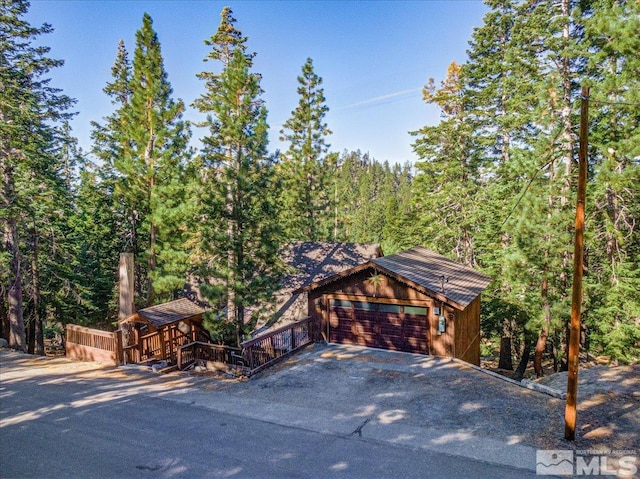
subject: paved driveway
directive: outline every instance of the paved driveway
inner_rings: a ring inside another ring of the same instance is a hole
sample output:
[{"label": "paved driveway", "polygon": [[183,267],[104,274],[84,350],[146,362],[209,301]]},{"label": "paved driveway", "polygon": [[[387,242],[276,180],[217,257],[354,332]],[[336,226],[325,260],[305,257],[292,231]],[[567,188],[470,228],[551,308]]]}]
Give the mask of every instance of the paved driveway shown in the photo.
[{"label": "paved driveway", "polygon": [[183,399],[217,409],[223,398],[231,396],[235,399],[224,409],[262,419],[308,429],[344,435],[354,434],[369,439],[481,459],[522,468],[535,469],[535,449],[557,445],[564,431],[564,401],[495,378],[457,361],[448,359],[351,346],[316,344],[282,364],[244,383],[230,382],[213,382],[193,391]]}]

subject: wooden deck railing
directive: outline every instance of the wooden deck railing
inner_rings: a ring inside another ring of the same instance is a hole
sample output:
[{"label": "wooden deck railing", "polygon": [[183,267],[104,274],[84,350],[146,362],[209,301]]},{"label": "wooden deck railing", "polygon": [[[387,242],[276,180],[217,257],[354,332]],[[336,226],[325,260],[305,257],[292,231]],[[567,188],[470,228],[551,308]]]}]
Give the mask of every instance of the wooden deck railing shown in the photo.
[{"label": "wooden deck railing", "polygon": [[312,332],[313,322],[309,316],[297,322],[289,324],[243,343],[242,344],[242,356],[247,374],[252,375],[280,360],[284,358],[312,341]]},{"label": "wooden deck railing", "polygon": [[191,343],[186,344],[177,349],[177,363],[178,369],[182,370],[199,360],[218,362],[234,366],[239,366],[238,361],[240,357],[241,349],[227,346],[196,341]]},{"label": "wooden deck railing", "polygon": [[151,359],[164,358],[182,370],[199,360],[223,363],[241,369],[244,374],[250,376],[284,358],[312,341],[314,323],[308,318],[289,324],[242,343],[242,348],[237,348],[198,341],[192,341],[188,336],[174,333],[171,337],[158,331],[140,337],[136,344],[122,347],[122,331],[107,332],[71,325],[67,325],[67,354],[74,358],[109,361],[116,365],[128,363],[140,363]]},{"label": "wooden deck railing", "polygon": [[170,330],[161,330],[141,336],[137,344],[130,345],[123,348],[123,355],[126,361],[132,363],[137,363],[155,359],[165,359],[174,365],[177,360],[178,349],[182,346],[191,342],[191,337],[175,331],[172,337]]},{"label": "wooden deck railing", "polygon": [[140,360],[142,361],[161,357],[162,349],[161,332],[154,332],[140,337]]}]

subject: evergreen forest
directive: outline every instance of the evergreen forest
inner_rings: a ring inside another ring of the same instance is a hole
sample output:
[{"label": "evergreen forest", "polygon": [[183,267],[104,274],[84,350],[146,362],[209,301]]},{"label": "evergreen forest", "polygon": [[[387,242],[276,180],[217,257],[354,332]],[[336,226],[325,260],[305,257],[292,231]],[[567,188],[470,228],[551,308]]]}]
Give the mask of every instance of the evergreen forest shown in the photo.
[{"label": "evergreen forest", "polygon": [[[439,109],[440,122],[410,133],[418,162],[392,165],[369,156],[366,144],[356,151],[332,151],[323,81],[311,58],[299,67],[298,100],[278,134],[287,147],[281,151],[270,150],[268,108],[253,60],[259,52],[248,51],[247,38],[227,6],[205,42],[209,52],[197,77],[202,88],[191,98],[175,98],[164,63],[160,40],[149,15],[144,15],[133,45],[115,44],[110,80],[99,87],[112,103],[110,115],[92,122],[91,151],[81,151],[69,123],[74,114],[74,92],[64,92],[51,84],[50,71],[63,66],[63,60],[50,58],[45,41],[53,26],[27,23],[28,1],[0,2],[0,202],[0,334],[16,349],[44,355],[44,340],[67,322],[112,330],[117,319],[117,266],[120,252],[135,253],[136,305],[142,307],[181,297],[187,274],[214,279],[201,289],[218,313],[213,321],[228,326],[237,343],[246,332],[245,313],[270,303],[284,269],[279,252],[290,241],[376,242],[388,255],[419,244],[480,271],[495,279],[482,298],[483,355],[500,355],[502,368],[531,355],[537,376],[545,375],[542,358],[551,359],[555,370],[565,368],[571,300],[579,118],[582,86],[589,86],[589,147],[581,343],[584,351],[620,364],[640,361],[640,2],[633,0],[561,0],[552,3],[515,0],[486,0],[488,12],[469,40],[468,59],[424,80],[423,101]],[[201,123],[188,122],[184,117],[189,108],[202,114]]]}]

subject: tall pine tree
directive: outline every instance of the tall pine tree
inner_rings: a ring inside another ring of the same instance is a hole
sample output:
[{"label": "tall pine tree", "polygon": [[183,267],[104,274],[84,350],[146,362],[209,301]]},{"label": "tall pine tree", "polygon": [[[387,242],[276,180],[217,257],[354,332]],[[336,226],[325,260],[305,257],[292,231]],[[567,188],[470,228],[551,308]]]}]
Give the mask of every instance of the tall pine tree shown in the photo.
[{"label": "tall pine tree", "polygon": [[234,27],[230,10],[224,9],[218,31],[211,39],[212,52],[206,61],[220,61],[222,69],[219,73],[207,72],[198,76],[206,80],[206,91],[196,102],[197,108],[208,116],[201,126],[208,128],[208,133],[202,140],[204,146],[201,153],[202,169],[199,201],[203,207],[198,216],[201,222],[201,257],[206,261],[202,269],[203,276],[213,278],[213,285],[202,289],[213,304],[227,307],[226,321],[233,327],[235,344],[240,344],[243,335],[252,330],[262,312],[258,306],[271,303],[273,292],[278,288],[280,233],[275,197],[277,190],[273,161],[267,151],[268,139],[267,110],[261,98],[260,76],[250,71],[252,55],[245,55],[244,40]]},{"label": "tall pine tree", "polygon": [[153,28],[151,16],[144,14],[142,28],[136,32],[136,46],[131,66],[124,44],[120,43],[116,62],[112,70],[114,79],[104,90],[118,107],[102,126],[94,125],[94,153],[105,162],[105,172],[115,184],[116,201],[123,206],[121,213],[126,227],[129,247],[136,255],[137,263],[147,267],[139,270],[137,281],[141,304],[152,304],[158,299],[171,299],[183,286],[186,267],[185,239],[181,233],[185,228],[184,193],[183,186],[187,181],[184,176],[189,158],[188,142],[190,135],[188,124],[182,118],[185,103],[171,99],[172,91],[164,66],[159,39]]},{"label": "tall pine tree", "polygon": [[418,138],[412,146],[421,160],[415,165],[418,173],[414,181],[414,196],[419,226],[418,241],[426,246],[449,256],[462,263],[475,266],[474,236],[476,207],[475,197],[478,191],[479,163],[477,152],[473,147],[471,125],[467,122],[460,66],[454,61],[448,68],[446,77],[438,88],[432,78],[423,90],[425,102],[438,105],[441,111],[441,123],[435,126],[428,126],[411,133]]},{"label": "tall pine tree", "polygon": [[289,143],[288,149],[282,156],[280,168],[283,180],[281,221],[288,240],[300,240],[315,241],[325,239],[331,236],[332,229],[331,220],[331,185],[326,184],[330,166],[326,157],[329,146],[326,142],[326,138],[331,132],[324,120],[325,116],[329,109],[325,102],[324,91],[322,87],[322,78],[315,73],[312,60],[308,58],[302,68],[302,75],[298,77],[298,88],[299,102],[280,132],[280,140]]},{"label": "tall pine tree", "polygon": [[556,370],[560,365],[566,338],[565,324],[568,320],[572,258],[572,233],[574,212],[574,155],[577,145],[574,129],[577,110],[572,104],[577,97],[576,78],[580,64],[577,53],[581,30],[574,16],[576,1],[562,0],[551,7],[538,4],[524,4],[519,8],[517,21],[514,27],[514,39],[528,48],[527,58],[531,59],[530,74],[521,76],[521,82],[535,93],[533,107],[535,130],[527,139],[527,150],[521,157],[525,170],[531,172],[532,182],[521,204],[522,214],[513,225],[515,256],[527,266],[520,271],[529,270],[529,274],[520,278],[523,294],[529,297],[532,309],[529,329],[538,331],[533,365],[537,376],[543,376],[542,359],[550,341]]},{"label": "tall pine tree", "polygon": [[522,78],[531,78],[536,71],[533,59],[514,31],[518,15],[518,2],[511,0],[491,0],[486,2],[491,10],[485,15],[483,25],[474,30],[468,53],[469,60],[462,67],[463,72],[466,119],[473,129],[474,144],[483,160],[482,185],[478,192],[477,201],[484,206],[484,213],[477,218],[481,225],[476,236],[476,246],[485,272],[496,279],[484,296],[487,300],[485,309],[498,324],[485,323],[485,333],[490,334],[494,332],[500,335],[500,369],[512,369],[512,348],[518,341],[517,333],[522,332],[522,316],[517,305],[519,292],[507,279],[506,259],[513,242],[513,236],[503,222],[509,213],[508,206],[521,189],[518,179],[522,177],[520,154],[534,128],[531,105],[535,104],[535,90]]}]

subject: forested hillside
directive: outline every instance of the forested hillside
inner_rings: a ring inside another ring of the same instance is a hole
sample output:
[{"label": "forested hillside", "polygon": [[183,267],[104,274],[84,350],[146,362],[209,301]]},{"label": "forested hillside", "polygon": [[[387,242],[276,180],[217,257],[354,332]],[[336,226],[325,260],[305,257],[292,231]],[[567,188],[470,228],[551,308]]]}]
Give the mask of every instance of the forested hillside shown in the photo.
[{"label": "forested hillside", "polygon": [[[141,307],[181,296],[187,272],[213,279],[201,290],[218,311],[217,321],[233,330],[237,340],[252,326],[244,324],[245,312],[262,315],[284,270],[278,251],[289,241],[379,242],[387,255],[419,244],[490,275],[495,280],[483,297],[482,324],[486,352],[500,352],[503,368],[530,351],[538,375],[543,375],[542,354],[552,355],[556,369],[564,364],[570,309],[580,96],[580,85],[589,85],[589,152],[582,345],[590,353],[629,363],[640,359],[640,60],[640,3],[632,0],[562,0],[556,3],[487,0],[489,11],[469,41],[468,60],[424,79],[423,100],[441,111],[440,123],[411,132],[418,163],[390,164],[370,157],[364,144],[359,151],[335,151],[331,149],[330,99],[325,98],[322,77],[310,57],[299,69],[298,99],[278,133],[288,148],[274,152],[268,143],[268,112],[254,58],[230,8],[225,8],[206,43],[205,71],[195,73],[202,87],[192,98],[175,99],[151,16],[145,14],[133,45],[115,44],[112,76],[101,88],[112,103],[111,114],[92,123],[92,151],[80,151],[69,125],[75,101],[50,83],[50,71],[64,65],[41,46],[52,27],[27,24],[28,1],[19,0],[0,4],[0,223],[3,235],[0,256],[0,333],[14,348],[42,354],[45,335],[58,324],[71,323],[112,327],[115,320],[118,253],[135,253],[137,305]],[[189,108],[204,115],[200,124],[183,119]]]}]

